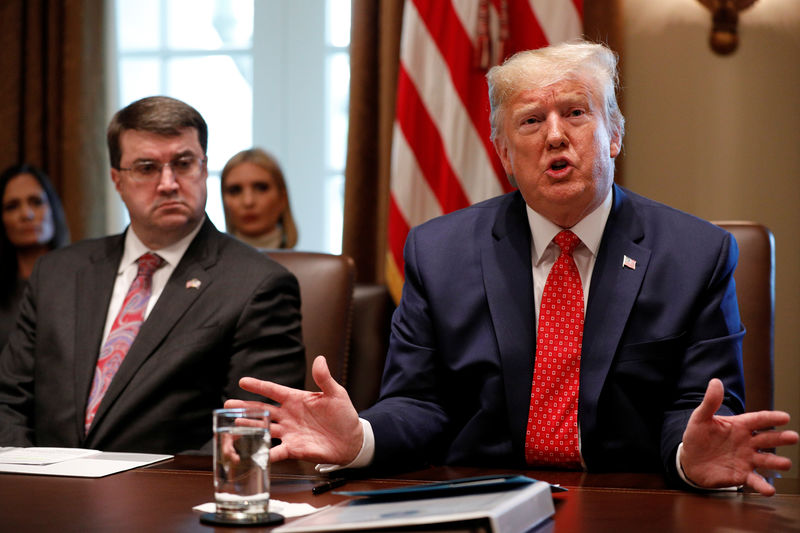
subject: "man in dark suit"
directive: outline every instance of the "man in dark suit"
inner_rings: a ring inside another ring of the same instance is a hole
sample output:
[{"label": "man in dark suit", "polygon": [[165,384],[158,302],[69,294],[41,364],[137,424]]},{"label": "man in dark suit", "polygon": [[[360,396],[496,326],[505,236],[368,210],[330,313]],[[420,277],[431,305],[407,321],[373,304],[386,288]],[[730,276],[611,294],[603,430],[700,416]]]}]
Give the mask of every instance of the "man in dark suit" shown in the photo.
[{"label": "man in dark suit", "polygon": [[[151,97],[134,102],[116,114],[107,130],[113,181],[130,215],[130,225],[123,235],[84,241],[45,256],[35,267],[21,305],[21,318],[0,358],[0,445],[81,447],[117,451],[168,453],[211,449],[211,411],[222,406],[225,399],[241,396],[236,384],[243,375],[255,375],[294,387],[303,386],[305,362],[301,336],[299,290],[295,276],[253,249],[217,231],[205,215],[207,125],[198,112],[183,102],[165,97]],[[143,256],[153,257],[154,272],[144,274],[139,265]]]},{"label": "man in dark suit", "polygon": [[331,378],[323,359],[316,360],[312,372],[323,393],[315,395],[248,378],[241,385],[281,403],[273,413],[273,435],[283,442],[270,453],[273,461],[291,457],[349,467],[411,468],[429,463],[625,471],[662,471],[675,483],[706,488],[747,484],[768,495],[775,491],[754,469],[789,469],[790,460],[759,450],[797,442],[797,433],[767,430],[788,421],[786,412],[745,413],[740,341],[745,333],[739,318],[733,276],[738,251],[731,235],[704,221],[644,198],[613,184],[614,160],[621,150],[625,124],[615,98],[616,56],[604,46],[588,43],[569,43],[519,54],[489,72],[493,142],[509,177],[519,190],[428,222],[410,231],[405,248],[405,282],[402,299],[393,319],[391,337],[379,402],[357,416],[344,391]]}]

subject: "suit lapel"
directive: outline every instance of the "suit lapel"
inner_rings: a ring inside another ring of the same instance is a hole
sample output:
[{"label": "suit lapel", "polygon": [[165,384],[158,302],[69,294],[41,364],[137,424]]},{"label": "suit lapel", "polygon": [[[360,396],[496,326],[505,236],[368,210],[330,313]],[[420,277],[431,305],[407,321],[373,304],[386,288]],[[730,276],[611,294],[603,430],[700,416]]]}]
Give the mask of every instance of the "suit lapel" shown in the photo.
[{"label": "suit lapel", "polygon": [[[614,204],[606,226],[592,276],[584,330],[581,364],[580,399],[580,422],[582,431],[592,431],[596,425],[598,400],[604,383],[648,267],[651,251],[637,244],[643,237],[643,230],[636,213],[622,189],[614,187]],[[636,261],[635,268],[622,265],[625,256]]]},{"label": "suit lapel", "polygon": [[89,264],[77,274],[76,285],[75,314],[76,326],[73,352],[74,356],[74,403],[76,407],[75,420],[78,442],[82,442],[85,432],[84,425],[86,405],[102,341],[102,335],[117,271],[123,250],[124,235],[119,235],[102,240],[102,248],[91,255]]},{"label": "suit lapel", "polygon": [[155,351],[195,301],[208,287],[213,281],[207,270],[216,262],[219,241],[217,231],[207,219],[202,228],[191,244],[170,277],[156,304],[142,326],[120,367],[111,382],[98,408],[92,430],[101,425],[102,419],[145,362]]},{"label": "suit lapel", "polygon": [[517,456],[521,456],[525,433],[533,367],[532,361],[535,342],[534,325],[534,307],[530,247],[531,237],[523,199],[517,191],[499,211],[492,232],[492,240],[482,248],[481,257],[484,283],[490,314],[497,340],[502,368],[513,445]]}]

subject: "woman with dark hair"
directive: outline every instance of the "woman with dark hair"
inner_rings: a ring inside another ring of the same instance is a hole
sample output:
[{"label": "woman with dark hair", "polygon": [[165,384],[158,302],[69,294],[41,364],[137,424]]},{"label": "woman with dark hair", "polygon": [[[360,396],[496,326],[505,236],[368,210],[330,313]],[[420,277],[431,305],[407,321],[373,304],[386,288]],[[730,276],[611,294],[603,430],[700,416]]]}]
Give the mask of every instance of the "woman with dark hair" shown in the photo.
[{"label": "woman with dark hair", "polygon": [[227,231],[241,240],[259,249],[282,248],[293,249],[298,239],[298,233],[291,211],[286,184],[283,173],[276,159],[260,148],[251,148],[237,153],[226,164],[221,173],[221,188]]},{"label": "woman with dark hair", "polygon": [[0,350],[4,346],[16,320],[18,307],[25,281],[30,275],[36,260],[48,251],[66,245],[69,240],[69,233],[62,205],[49,179],[42,171],[28,164],[11,166],[0,174],[0,198],[2,213],[0,220]]}]

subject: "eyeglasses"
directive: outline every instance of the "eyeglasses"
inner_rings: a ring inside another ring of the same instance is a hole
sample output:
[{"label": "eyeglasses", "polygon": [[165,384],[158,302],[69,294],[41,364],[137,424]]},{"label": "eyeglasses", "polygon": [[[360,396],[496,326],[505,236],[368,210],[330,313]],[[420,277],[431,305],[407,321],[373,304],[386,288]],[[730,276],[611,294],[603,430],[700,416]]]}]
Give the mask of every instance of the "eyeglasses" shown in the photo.
[{"label": "eyeglasses", "polygon": [[130,177],[135,181],[143,183],[155,182],[160,179],[163,169],[168,166],[171,170],[176,179],[193,180],[200,177],[203,166],[207,161],[207,158],[194,156],[181,156],[169,162],[163,163],[150,160],[139,160],[133,163],[131,167],[127,168],[120,168],[117,170],[130,172]]}]

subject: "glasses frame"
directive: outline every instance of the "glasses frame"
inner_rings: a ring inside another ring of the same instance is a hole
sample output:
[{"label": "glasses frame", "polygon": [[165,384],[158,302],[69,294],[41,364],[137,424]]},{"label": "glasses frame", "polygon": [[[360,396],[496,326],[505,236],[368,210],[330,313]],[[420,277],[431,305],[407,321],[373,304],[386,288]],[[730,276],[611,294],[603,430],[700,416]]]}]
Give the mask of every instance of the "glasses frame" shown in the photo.
[{"label": "glasses frame", "polygon": [[[199,177],[202,173],[203,166],[207,164],[208,156],[200,156],[192,155],[190,156],[184,155],[175,158],[170,161],[162,163],[155,161],[151,162],[158,167],[157,173],[151,178],[143,178],[137,173],[137,169],[132,166],[127,168],[119,167],[118,171],[130,172],[131,178],[138,183],[156,183],[162,178],[163,172],[165,167],[169,166],[175,179],[188,179],[193,180]],[[199,171],[194,175],[183,175],[176,172],[172,165],[182,159],[190,159],[199,161]]]}]

